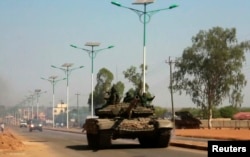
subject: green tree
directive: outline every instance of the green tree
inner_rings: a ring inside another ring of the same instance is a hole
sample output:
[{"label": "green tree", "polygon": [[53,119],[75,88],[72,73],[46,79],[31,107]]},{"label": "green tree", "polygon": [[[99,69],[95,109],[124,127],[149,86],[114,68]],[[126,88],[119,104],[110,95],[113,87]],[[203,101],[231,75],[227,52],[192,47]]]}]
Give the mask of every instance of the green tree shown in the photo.
[{"label": "green tree", "polygon": [[187,111],[193,115],[195,117],[201,117],[200,113],[201,115],[201,109],[197,108],[193,108],[189,107],[187,108],[183,108],[179,110],[182,111]]},{"label": "green tree", "polygon": [[[142,65],[140,66],[141,72],[137,72],[137,68],[134,66],[132,66],[125,71],[123,71],[124,77],[130,81],[128,82],[131,82],[133,84],[134,90],[136,93],[140,93],[141,95],[142,91],[143,82],[142,79],[142,72],[143,68]],[[148,91],[149,87],[147,83],[145,85],[145,89],[146,93],[150,93]],[[130,88],[130,92],[132,91]],[[146,68],[147,70],[147,65]]]},{"label": "green tree", "polygon": [[250,112],[250,108],[248,107],[245,107],[238,109],[242,112]]},{"label": "green tree", "polygon": [[232,118],[234,114],[236,114],[238,112],[238,108],[235,107],[231,105],[230,106],[226,106],[219,109],[220,114],[222,118]]},{"label": "green tree", "polygon": [[166,114],[167,110],[166,108],[163,108],[159,106],[156,106],[154,107],[155,111],[155,115],[158,117],[162,117],[164,114],[165,112]]},{"label": "green tree", "polygon": [[250,48],[249,42],[242,42],[238,43],[236,37],[236,28],[228,29],[224,29],[219,27],[215,27],[207,31],[201,30],[196,36],[192,37],[192,46],[185,49],[181,57],[176,60],[175,66],[177,70],[173,74],[174,90],[180,92],[180,94],[184,91],[191,97],[193,102],[199,106],[207,110],[208,114],[209,128],[211,128],[212,111],[213,107],[220,105],[223,100],[227,97],[230,97],[230,102],[235,106],[239,105],[243,102],[242,89],[246,84],[245,75],[241,72],[242,66],[245,60],[245,56],[244,52]]},{"label": "green tree", "polygon": [[212,110],[212,117],[215,118],[222,118],[222,117],[218,108],[219,107],[214,107]]},{"label": "green tree", "polygon": [[122,99],[125,87],[124,83],[123,83],[120,81],[118,81],[118,82],[114,84],[114,86],[117,91],[119,95],[120,101]]},{"label": "green tree", "polygon": [[[94,90],[93,95],[93,104],[94,108],[105,103],[104,97],[105,93],[105,92],[109,90],[114,77],[112,73],[107,69],[106,68],[101,68],[97,74],[97,83]],[[88,102],[90,109],[91,107],[91,93],[89,96]]]}]

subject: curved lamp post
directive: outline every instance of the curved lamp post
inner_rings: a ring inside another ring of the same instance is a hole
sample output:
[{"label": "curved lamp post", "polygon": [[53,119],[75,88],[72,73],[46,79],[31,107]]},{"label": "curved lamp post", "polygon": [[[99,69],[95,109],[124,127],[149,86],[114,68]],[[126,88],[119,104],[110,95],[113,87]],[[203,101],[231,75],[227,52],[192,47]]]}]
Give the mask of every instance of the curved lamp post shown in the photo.
[{"label": "curved lamp post", "polygon": [[33,104],[34,100],[34,96],[35,96],[34,92],[28,91],[33,94],[30,95],[31,103],[31,119],[35,118],[34,117],[34,108],[33,110],[34,106],[34,102]]},{"label": "curved lamp post", "polygon": [[39,108],[39,96],[44,93],[46,93],[46,91],[42,92],[41,93],[41,89],[35,89],[35,92],[37,97],[36,110],[36,114],[37,120],[39,118],[38,113],[39,115],[39,110],[38,112]]},{"label": "curved lamp post", "polygon": [[120,3],[116,1],[112,1],[111,4],[116,5],[116,6],[124,8],[129,9],[135,12],[139,17],[140,22],[144,23],[143,24],[143,91],[142,91],[144,94],[145,90],[145,84],[146,80],[145,76],[146,68],[145,69],[146,65],[146,24],[150,22],[152,15],[156,13],[161,11],[166,10],[172,9],[178,7],[178,5],[172,5],[167,8],[160,9],[149,11],[147,11],[147,5],[152,3],[155,1],[153,0],[136,0],[133,4],[138,5],[142,5],[144,6],[144,10],[143,11],[139,10],[124,6]]},{"label": "curved lamp post", "polygon": [[67,79],[65,78],[56,80],[57,76],[50,76],[48,79],[41,77],[41,79],[48,81],[52,84],[53,92],[52,100],[53,104],[52,111],[52,117],[53,125],[52,123],[54,129],[54,113],[55,99],[55,84],[60,81],[63,80]]},{"label": "curved lamp post", "polygon": [[64,68],[53,66],[55,65],[51,65],[51,67],[59,69],[65,72],[66,76],[67,84],[67,129],[69,126],[68,127],[69,116],[68,114],[69,110],[68,112],[69,106],[69,76],[73,70],[79,69],[84,67],[85,66],[81,66],[76,68],[71,68],[71,69],[69,68],[73,66],[73,63],[65,63],[61,66],[63,67],[64,67]]},{"label": "curved lamp post", "polygon": [[100,45],[100,43],[98,42],[88,42],[84,45],[86,46],[90,46],[91,48],[91,50],[83,48],[78,47],[74,45],[70,45],[71,47],[79,49],[86,51],[89,55],[89,56],[91,59],[91,117],[93,117],[93,80],[94,64],[94,58],[96,57],[97,53],[101,51],[106,49],[110,49],[114,47],[115,46],[109,46],[105,48],[94,50],[94,47],[96,47]]},{"label": "curved lamp post", "polygon": [[27,119],[30,119],[31,115],[30,117],[30,106],[31,108],[30,102],[33,102],[31,101],[32,97],[30,96],[26,96],[26,98],[25,102],[26,102],[28,106],[26,107],[28,108],[27,115]]}]

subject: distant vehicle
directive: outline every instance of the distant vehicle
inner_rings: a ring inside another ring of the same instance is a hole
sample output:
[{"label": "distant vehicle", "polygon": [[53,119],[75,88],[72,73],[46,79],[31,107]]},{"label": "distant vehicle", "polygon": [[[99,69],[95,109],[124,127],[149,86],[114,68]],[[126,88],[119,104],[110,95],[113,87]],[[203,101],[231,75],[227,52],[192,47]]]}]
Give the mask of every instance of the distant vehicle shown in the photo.
[{"label": "distant vehicle", "polygon": [[200,128],[201,123],[202,124],[200,120],[199,119],[194,117],[190,112],[186,111],[182,111],[180,112],[175,112],[175,114],[180,118],[176,119],[175,120],[175,124],[176,128],[182,129],[181,128],[191,129],[195,129]]},{"label": "distant vehicle", "polygon": [[19,126],[20,128],[25,127],[26,129],[28,125],[26,121],[21,121]]},{"label": "distant vehicle", "polygon": [[29,131],[32,132],[34,130],[39,130],[41,133],[43,130],[43,126],[41,121],[36,119],[32,119],[34,120],[30,120],[29,123]]},{"label": "distant vehicle", "polygon": [[[191,129],[200,128],[201,122],[201,121],[193,116],[190,112],[186,111],[178,111],[180,112],[175,112],[175,128],[180,129],[184,128],[189,129]],[[168,112],[164,114],[163,117],[172,121],[173,120],[172,118],[173,116],[171,112]]]}]

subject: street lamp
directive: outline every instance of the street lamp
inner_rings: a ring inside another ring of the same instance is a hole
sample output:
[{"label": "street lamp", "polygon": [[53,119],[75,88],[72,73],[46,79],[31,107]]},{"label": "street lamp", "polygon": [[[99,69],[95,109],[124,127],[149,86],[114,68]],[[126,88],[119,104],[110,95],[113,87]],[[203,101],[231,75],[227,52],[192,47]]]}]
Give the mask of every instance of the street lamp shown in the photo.
[{"label": "street lamp", "polygon": [[53,101],[52,114],[53,127],[54,129],[54,112],[55,98],[55,84],[60,81],[63,80],[67,79],[65,78],[56,80],[57,76],[50,76],[48,79],[41,77],[41,79],[48,81],[52,84],[53,90],[52,103]]},{"label": "street lamp", "polygon": [[160,9],[149,11],[147,11],[147,5],[152,3],[155,1],[153,0],[136,0],[133,4],[138,5],[142,5],[144,6],[144,10],[143,11],[139,10],[124,6],[118,2],[116,1],[112,1],[111,4],[116,5],[116,6],[124,8],[129,9],[135,12],[139,17],[140,22],[144,23],[143,24],[143,91],[141,92],[145,93],[145,84],[146,80],[145,76],[146,66],[146,24],[149,23],[152,16],[154,14],[158,12],[163,10],[167,10],[172,9],[178,7],[178,5],[172,5],[167,8]]},{"label": "street lamp", "polygon": [[38,113],[39,107],[39,99],[38,99],[40,95],[40,94],[45,93],[46,93],[46,91],[42,92],[41,93],[41,89],[35,89],[35,91],[37,98],[37,100],[36,109],[37,107],[36,112],[36,116],[38,120],[38,116],[39,112]]},{"label": "street lamp", "polygon": [[25,110],[26,101],[28,100],[24,99],[25,100],[21,101],[20,105],[21,107],[20,106],[21,111],[21,115],[22,119],[26,119],[27,118],[26,115],[26,108]]},{"label": "street lamp", "polygon": [[76,45],[70,45],[71,47],[79,49],[86,51],[89,55],[89,56],[91,59],[91,117],[93,117],[93,109],[94,111],[93,106],[93,80],[94,64],[94,58],[96,57],[97,53],[101,51],[106,49],[110,49],[114,47],[115,46],[109,46],[105,48],[94,50],[94,47],[96,47],[100,45],[100,43],[98,42],[88,42],[84,45],[86,46],[90,46],[91,48],[91,50],[75,46]]},{"label": "street lamp", "polygon": [[79,99],[78,98],[80,94],[78,93],[74,94],[77,96],[77,125],[81,124],[79,122]]},{"label": "street lamp", "polygon": [[55,65],[51,65],[51,67],[59,69],[65,72],[67,83],[67,127],[68,129],[68,124],[69,118],[68,114],[69,100],[69,76],[73,70],[79,69],[84,67],[85,66],[81,66],[76,68],[71,68],[71,69],[69,68],[73,66],[73,63],[65,63],[61,66],[63,67],[64,67],[64,68],[53,66]]},{"label": "street lamp", "polygon": [[27,118],[29,121],[30,117],[30,104],[31,100],[30,102],[31,98],[32,100],[31,96],[26,96],[26,100],[28,107],[28,112],[27,110],[28,115],[27,113]]},{"label": "street lamp", "polygon": [[[34,95],[36,95],[32,92],[31,96],[30,94],[31,104],[31,119],[35,118],[34,117],[34,112],[33,108],[34,104],[33,105]],[[29,92],[31,92],[30,90]]]}]

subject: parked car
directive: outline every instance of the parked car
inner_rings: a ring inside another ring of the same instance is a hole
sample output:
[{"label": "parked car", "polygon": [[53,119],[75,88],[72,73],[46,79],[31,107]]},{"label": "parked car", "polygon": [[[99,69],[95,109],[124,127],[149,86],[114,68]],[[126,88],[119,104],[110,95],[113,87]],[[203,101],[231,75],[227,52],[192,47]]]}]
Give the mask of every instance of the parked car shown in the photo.
[{"label": "parked car", "polygon": [[30,120],[29,123],[29,130],[31,133],[34,129],[35,130],[43,131],[43,126],[41,121],[36,119],[32,119],[34,120]]}]

